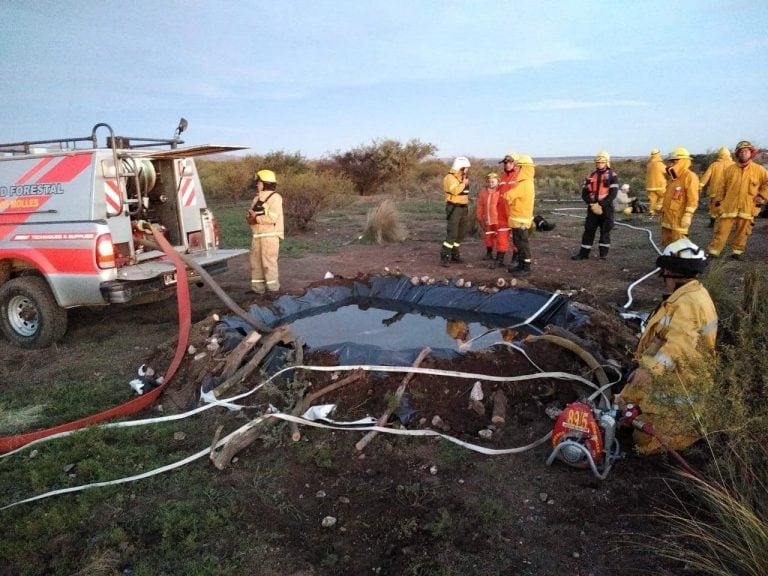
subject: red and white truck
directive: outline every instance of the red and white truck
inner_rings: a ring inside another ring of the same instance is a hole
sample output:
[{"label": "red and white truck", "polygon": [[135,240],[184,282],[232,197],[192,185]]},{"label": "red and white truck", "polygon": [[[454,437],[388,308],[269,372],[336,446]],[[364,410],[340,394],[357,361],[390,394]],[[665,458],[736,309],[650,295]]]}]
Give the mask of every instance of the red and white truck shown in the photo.
[{"label": "red and white truck", "polygon": [[[183,118],[171,139],[127,137],[116,136],[109,124],[95,124],[90,136],[0,144],[0,329],[13,344],[26,348],[43,348],[63,338],[67,327],[67,309],[80,306],[95,306],[155,299],[173,289],[177,279],[174,266],[162,251],[148,249],[138,240],[146,223],[160,226],[169,242],[211,274],[227,269],[227,260],[246,250],[220,250],[217,223],[206,202],[194,160],[195,156],[241,149],[233,146],[209,146],[179,147],[187,123]],[[191,282],[200,282],[199,274],[189,267],[187,272]],[[104,132],[104,145],[99,147],[98,136]]]}]

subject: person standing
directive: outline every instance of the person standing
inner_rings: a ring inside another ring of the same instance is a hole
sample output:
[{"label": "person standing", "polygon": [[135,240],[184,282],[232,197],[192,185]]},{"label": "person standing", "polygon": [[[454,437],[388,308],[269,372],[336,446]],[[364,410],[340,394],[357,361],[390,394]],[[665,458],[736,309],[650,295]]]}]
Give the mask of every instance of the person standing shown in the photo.
[{"label": "person standing", "polygon": [[691,156],[686,148],[678,147],[667,158],[667,173],[669,177],[661,208],[661,242],[662,248],[683,237],[687,237],[694,213],[698,207],[700,186],[698,177],[691,169]]},{"label": "person standing", "polygon": [[716,160],[711,163],[704,173],[700,181],[700,188],[702,192],[706,186],[708,199],[707,206],[710,219],[709,227],[713,227],[718,211],[715,205],[720,202],[723,198],[715,198],[712,193],[716,190],[723,191],[722,184],[726,168],[735,162],[731,158],[730,150],[726,147],[721,147],[718,152]]},{"label": "person standing", "polygon": [[648,163],[646,169],[646,190],[648,198],[648,205],[649,215],[653,217],[661,208],[661,204],[666,187],[666,168],[662,159],[662,155],[660,150],[655,148],[651,151]]},{"label": "person standing", "polygon": [[614,212],[621,212],[625,214],[632,214],[632,204],[635,200],[635,198],[629,196],[630,188],[629,184],[626,183],[621,185],[614,201]]},{"label": "person standing", "polygon": [[516,247],[514,243],[510,243],[510,237],[511,233],[508,222],[507,204],[505,200],[505,194],[517,185],[520,168],[517,164],[518,154],[513,151],[509,151],[499,163],[503,165],[503,171],[500,176],[498,188],[499,192],[499,198],[497,213],[499,225],[496,240],[496,262],[490,266],[493,267],[503,268],[505,264],[504,260],[507,252],[511,252],[510,267],[516,258]]},{"label": "person standing", "polygon": [[614,212],[613,203],[619,189],[618,176],[610,167],[610,156],[606,151],[600,151],[595,158],[595,169],[584,181],[582,187],[582,198],[588,207],[580,249],[576,255],[572,256],[573,260],[588,260],[597,230],[600,229],[599,250],[599,256],[601,260],[606,260],[611,244],[611,231],[614,226]]},{"label": "person standing", "polygon": [[256,193],[247,214],[247,221],[252,231],[252,240],[250,254],[251,276],[251,291],[257,294],[262,294],[266,292],[276,292],[280,290],[278,263],[280,240],[284,238],[284,223],[282,197],[276,192],[277,182],[275,174],[272,170],[263,169],[256,172],[255,179]]},{"label": "person standing", "polygon": [[518,264],[515,268],[511,262],[507,270],[511,273],[527,274],[531,273],[531,254],[528,231],[533,225],[535,193],[534,177],[535,173],[535,166],[531,157],[527,155],[520,155],[516,163],[519,169],[516,185],[505,193],[504,198],[507,207],[508,225],[511,230],[513,244],[517,247]]},{"label": "person standing", "polygon": [[748,239],[752,232],[755,218],[768,199],[768,173],[764,167],[753,162],[757,149],[748,141],[740,141],[735,148],[736,162],[725,169],[723,180],[717,189],[712,189],[711,196],[717,199],[714,204],[717,215],[714,236],[708,247],[709,256],[718,258],[733,232],[733,236],[730,242],[732,253],[731,258],[740,259],[745,250]]},{"label": "person standing", "polygon": [[478,196],[476,204],[476,218],[480,228],[483,232],[483,240],[486,250],[485,260],[494,260],[493,252],[496,245],[496,239],[498,227],[498,202],[499,198],[498,183],[498,176],[495,172],[491,172],[486,175],[486,184],[481,190]]},{"label": "person standing", "polygon": [[[668,245],[657,259],[656,266],[661,269],[665,292],[662,302],[649,318],[635,353],[636,369],[629,375],[627,384],[614,399],[623,411],[630,402],[640,408],[639,420],[651,424],[655,431],[667,440],[669,448],[677,450],[686,448],[700,438],[700,428],[697,423],[702,398],[709,385],[700,375],[695,377],[685,368],[685,363],[700,358],[703,353],[714,353],[718,322],[716,309],[707,289],[695,278],[705,270],[707,261],[704,251],[685,237]],[[652,454],[663,450],[659,439],[636,429],[633,434],[636,448],[641,454]],[[670,390],[669,379],[658,378],[667,372],[675,372],[683,387]]]},{"label": "person standing", "polygon": [[444,177],[443,184],[446,206],[446,238],[441,247],[440,258],[442,266],[448,266],[450,262],[461,263],[460,246],[469,225],[469,188],[470,182],[469,177],[470,161],[465,157],[461,156],[455,158],[448,174]]}]

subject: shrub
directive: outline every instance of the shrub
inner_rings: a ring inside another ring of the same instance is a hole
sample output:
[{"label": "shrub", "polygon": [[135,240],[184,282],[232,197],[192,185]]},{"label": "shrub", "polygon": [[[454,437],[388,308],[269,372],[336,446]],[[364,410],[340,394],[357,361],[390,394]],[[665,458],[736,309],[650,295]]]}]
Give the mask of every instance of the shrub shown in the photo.
[{"label": "shrub", "polygon": [[391,199],[385,199],[376,206],[370,209],[367,215],[366,227],[363,237],[364,241],[380,244],[387,242],[398,242],[404,240],[406,236],[405,229],[399,221],[397,211]]},{"label": "shrub", "polygon": [[278,185],[278,189],[283,199],[283,207],[287,234],[294,230],[307,230],[319,212],[335,205],[344,204],[344,198],[350,198],[355,193],[352,184],[346,177],[328,173],[303,172],[296,174],[287,174]]}]

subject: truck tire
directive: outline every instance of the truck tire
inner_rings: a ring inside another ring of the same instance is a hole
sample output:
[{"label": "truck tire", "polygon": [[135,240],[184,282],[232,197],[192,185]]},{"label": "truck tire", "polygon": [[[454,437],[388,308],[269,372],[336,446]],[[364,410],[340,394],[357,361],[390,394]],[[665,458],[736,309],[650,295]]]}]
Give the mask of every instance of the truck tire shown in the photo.
[{"label": "truck tire", "polygon": [[24,348],[46,348],[63,337],[67,328],[67,311],[58,305],[45,279],[35,276],[23,276],[9,280],[0,286],[0,326],[4,334],[14,345]]}]

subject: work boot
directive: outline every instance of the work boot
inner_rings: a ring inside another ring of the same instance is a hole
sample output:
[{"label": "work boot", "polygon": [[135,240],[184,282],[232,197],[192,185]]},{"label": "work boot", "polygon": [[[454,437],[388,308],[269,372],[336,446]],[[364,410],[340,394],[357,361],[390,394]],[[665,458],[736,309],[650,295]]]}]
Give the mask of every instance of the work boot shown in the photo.
[{"label": "work boot", "polygon": [[440,253],[440,264],[445,267],[449,266],[451,255],[451,250],[443,246]]},{"label": "work boot", "polygon": [[505,266],[504,261],[506,254],[505,252],[498,252],[496,255],[495,262],[489,265],[489,268],[502,268]]},{"label": "work boot", "polygon": [[494,260],[493,251],[493,249],[489,247],[487,247],[486,250],[486,254],[484,258],[484,260]]},{"label": "work boot", "polygon": [[454,247],[451,251],[450,256],[450,261],[456,263],[463,263],[464,261],[460,254],[460,253],[459,249]]},{"label": "work boot", "polygon": [[730,256],[730,258],[737,261],[742,259],[742,254],[738,253],[732,253]]},{"label": "work boot", "polygon": [[599,248],[599,258],[602,260],[606,260],[610,248],[601,246]]},{"label": "work boot", "polygon": [[713,228],[716,219],[714,217],[710,217],[708,226],[709,228]]},{"label": "work boot", "polygon": [[529,262],[520,261],[518,265],[514,267],[510,265],[507,270],[509,273],[514,274],[523,275],[527,275],[531,273],[531,267]]},{"label": "work boot", "polygon": [[579,253],[578,253],[570,258],[573,260],[585,260],[589,259],[590,251],[590,249],[588,249],[581,247]]}]

